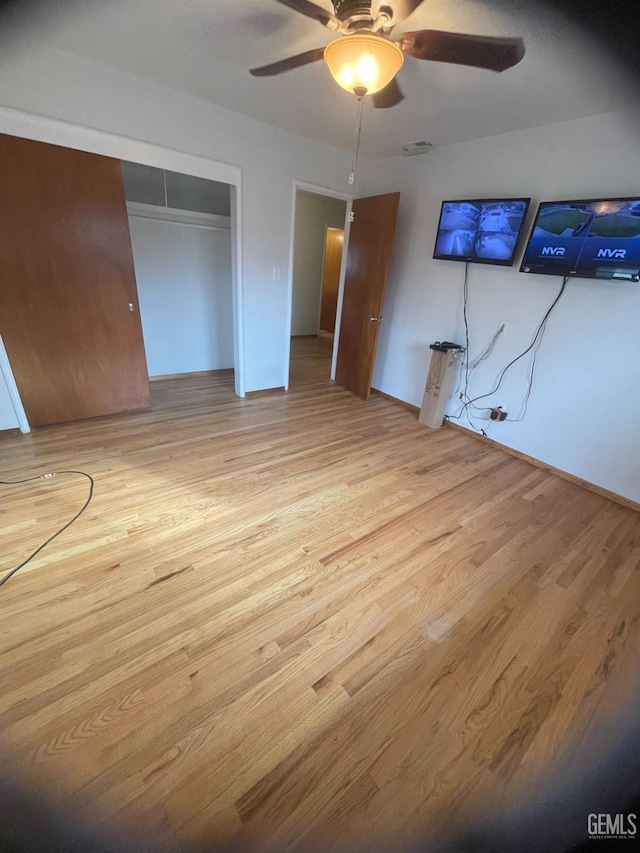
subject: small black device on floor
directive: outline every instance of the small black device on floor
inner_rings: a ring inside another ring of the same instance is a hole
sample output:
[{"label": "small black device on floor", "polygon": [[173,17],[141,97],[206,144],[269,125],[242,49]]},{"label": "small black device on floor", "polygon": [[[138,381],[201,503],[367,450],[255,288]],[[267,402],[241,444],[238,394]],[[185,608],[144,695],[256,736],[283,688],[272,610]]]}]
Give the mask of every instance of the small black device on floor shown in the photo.
[{"label": "small black device on floor", "polygon": [[463,350],[465,348],[459,344],[446,341],[441,342],[437,341],[430,345],[430,349],[435,350],[441,352],[447,352],[455,349],[459,350]]}]

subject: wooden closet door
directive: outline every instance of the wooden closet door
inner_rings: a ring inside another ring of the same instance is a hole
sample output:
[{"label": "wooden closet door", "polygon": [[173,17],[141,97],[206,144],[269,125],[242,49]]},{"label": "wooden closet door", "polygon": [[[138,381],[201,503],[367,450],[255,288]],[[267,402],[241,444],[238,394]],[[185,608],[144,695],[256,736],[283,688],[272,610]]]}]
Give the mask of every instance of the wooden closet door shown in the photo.
[{"label": "wooden closet door", "polygon": [[0,329],[30,425],[41,425],[149,407],[150,395],[121,168],[119,160],[6,135],[0,135]]}]

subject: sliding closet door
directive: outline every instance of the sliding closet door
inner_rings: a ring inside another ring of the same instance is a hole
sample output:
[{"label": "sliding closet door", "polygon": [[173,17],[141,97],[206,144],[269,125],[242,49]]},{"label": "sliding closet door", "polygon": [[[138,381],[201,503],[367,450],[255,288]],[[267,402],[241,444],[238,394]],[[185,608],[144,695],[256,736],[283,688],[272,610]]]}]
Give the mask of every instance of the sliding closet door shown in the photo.
[{"label": "sliding closet door", "polygon": [[79,419],[148,407],[150,403],[148,379],[120,162],[110,158],[0,134],[0,329],[31,426]]}]

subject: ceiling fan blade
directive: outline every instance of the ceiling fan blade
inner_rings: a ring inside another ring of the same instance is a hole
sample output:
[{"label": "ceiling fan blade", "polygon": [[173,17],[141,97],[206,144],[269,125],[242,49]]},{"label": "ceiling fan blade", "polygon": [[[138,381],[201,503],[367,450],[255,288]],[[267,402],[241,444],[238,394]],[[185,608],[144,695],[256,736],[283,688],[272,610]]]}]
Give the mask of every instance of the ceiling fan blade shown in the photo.
[{"label": "ceiling fan blade", "polygon": [[372,95],[373,103],[374,107],[385,109],[395,106],[404,100],[404,96],[395,78],[385,87]]},{"label": "ceiling fan blade", "polygon": [[324,55],[324,48],[316,48],[273,63],[250,70],[250,74],[257,77],[272,76],[306,65],[322,59]]},{"label": "ceiling fan blade", "polygon": [[334,30],[338,30],[340,26],[339,22],[334,15],[309,0],[275,0],[278,2],[300,13],[321,23],[322,25]]},{"label": "ceiling fan blade", "polygon": [[488,69],[500,72],[517,64],[525,54],[524,42],[521,38],[509,37],[505,38],[454,33],[430,30],[403,33],[397,41],[399,47],[406,53],[416,58]]}]

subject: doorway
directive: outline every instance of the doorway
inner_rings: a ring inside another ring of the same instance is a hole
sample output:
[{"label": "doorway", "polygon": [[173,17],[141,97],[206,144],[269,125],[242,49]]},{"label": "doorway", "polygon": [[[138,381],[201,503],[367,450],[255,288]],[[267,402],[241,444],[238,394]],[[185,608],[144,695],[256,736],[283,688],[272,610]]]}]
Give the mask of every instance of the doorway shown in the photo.
[{"label": "doorway", "polygon": [[122,168],[149,377],[153,380],[208,374],[234,387],[233,303],[231,225],[231,187],[227,184],[123,160]]},{"label": "doorway", "polygon": [[344,234],[347,205],[346,200],[296,187],[293,244],[293,253],[290,368],[289,387],[295,387],[330,380],[344,241]]}]

